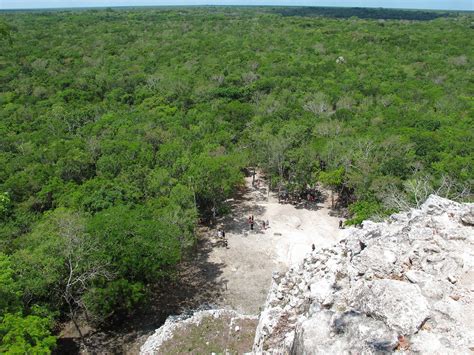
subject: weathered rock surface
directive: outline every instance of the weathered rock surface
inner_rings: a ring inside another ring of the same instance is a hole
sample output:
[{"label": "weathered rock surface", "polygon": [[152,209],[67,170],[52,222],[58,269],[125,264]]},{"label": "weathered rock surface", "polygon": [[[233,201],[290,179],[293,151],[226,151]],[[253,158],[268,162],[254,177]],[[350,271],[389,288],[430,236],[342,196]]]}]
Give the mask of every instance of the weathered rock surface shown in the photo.
[{"label": "weathered rock surface", "polygon": [[346,229],[344,238],[338,245],[309,254],[298,268],[290,269],[284,276],[274,275],[272,286],[258,324],[253,351],[257,353],[294,354],[362,353],[366,354],[398,351],[408,353],[441,354],[469,354],[474,348],[474,204],[460,204],[432,195],[420,209],[394,215],[385,223],[364,222],[362,229]]}]

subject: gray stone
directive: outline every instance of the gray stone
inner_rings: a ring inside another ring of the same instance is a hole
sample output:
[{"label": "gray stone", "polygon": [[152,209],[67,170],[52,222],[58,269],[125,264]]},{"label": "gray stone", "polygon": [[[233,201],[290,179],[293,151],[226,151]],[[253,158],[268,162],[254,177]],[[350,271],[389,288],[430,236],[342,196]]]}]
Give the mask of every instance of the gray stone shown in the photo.
[{"label": "gray stone", "polygon": [[381,320],[387,325],[403,334],[410,334],[416,332],[429,315],[429,308],[428,303],[421,293],[420,288],[416,285],[400,281],[384,279],[367,282],[360,282],[352,291],[350,304],[357,310]]},{"label": "gray stone", "polygon": [[397,333],[389,329],[383,322],[376,320],[355,312],[347,312],[342,314],[329,311],[321,311],[313,317],[306,320],[297,328],[295,341],[292,351],[295,354],[335,354],[351,352],[352,353],[375,353],[389,351],[393,350],[397,344]]},{"label": "gray stone", "polygon": [[[425,354],[460,354],[469,353],[474,344],[474,313],[473,309],[474,273],[474,235],[470,222],[473,205],[456,203],[436,196],[431,196],[421,208],[394,215],[388,223],[364,222],[362,229],[345,229],[343,240],[335,247],[312,253],[301,266],[304,281],[310,286],[309,304],[292,309],[291,322],[286,323],[285,327],[275,326],[275,319],[285,320],[285,307],[270,320],[263,313],[259,323],[267,325],[263,341],[261,332],[257,331],[254,351],[259,354],[264,347],[270,353],[318,354],[335,353],[356,353],[371,354],[391,352],[400,344],[402,352],[405,345],[409,351]],[[285,277],[295,284],[300,284],[298,273],[289,272]],[[397,342],[397,335],[405,335],[401,344]],[[289,293],[290,298],[300,297]]]}]

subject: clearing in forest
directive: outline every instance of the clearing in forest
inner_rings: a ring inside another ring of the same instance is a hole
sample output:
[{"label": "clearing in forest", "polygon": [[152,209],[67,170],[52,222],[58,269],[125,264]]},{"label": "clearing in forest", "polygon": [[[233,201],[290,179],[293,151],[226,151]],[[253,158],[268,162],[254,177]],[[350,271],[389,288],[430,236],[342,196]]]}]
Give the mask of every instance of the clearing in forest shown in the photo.
[{"label": "clearing in forest", "polygon": [[[298,205],[279,203],[277,195],[268,191],[268,186],[258,173],[256,177],[260,182],[259,188],[252,186],[252,177],[246,177],[244,187],[236,198],[231,201],[231,213],[218,219],[213,229],[200,227],[200,235],[196,252],[192,257],[181,265],[180,272],[175,284],[169,284],[153,289],[154,298],[134,317],[119,329],[101,330],[85,330],[89,351],[103,351],[135,354],[150,335],[163,324],[167,316],[192,312],[200,307],[206,308],[208,304],[217,308],[232,309],[240,313],[257,315],[264,304],[271,282],[273,271],[283,271],[300,262],[311,249],[313,243],[318,250],[336,243],[340,240],[339,219],[330,215],[330,202],[303,202]],[[70,323],[61,334],[62,342],[79,338],[74,328]],[[228,244],[227,248],[217,236],[217,228],[224,228]],[[254,230],[250,231],[248,220],[249,215],[254,215]],[[269,221],[269,226],[265,231],[262,227],[262,221]]]},{"label": "clearing in forest", "polygon": [[[230,308],[245,314],[257,314],[264,303],[271,281],[272,271],[282,271],[302,261],[306,253],[310,252],[313,243],[317,249],[329,246],[340,241],[340,232],[338,225],[339,219],[330,215],[330,207],[327,202],[303,202],[298,205],[279,203],[276,193],[268,192],[268,186],[258,173],[256,177],[260,182],[259,186],[252,186],[252,177],[245,178],[245,188],[241,195],[232,202],[232,213],[218,220],[217,227],[225,229],[228,248],[217,236],[217,228],[210,230],[208,234],[213,246],[208,256],[208,262],[221,265],[219,284],[224,285],[219,306]],[[250,230],[248,219],[253,214],[255,222],[254,231]],[[263,230],[262,221],[269,221],[269,227]]]}]

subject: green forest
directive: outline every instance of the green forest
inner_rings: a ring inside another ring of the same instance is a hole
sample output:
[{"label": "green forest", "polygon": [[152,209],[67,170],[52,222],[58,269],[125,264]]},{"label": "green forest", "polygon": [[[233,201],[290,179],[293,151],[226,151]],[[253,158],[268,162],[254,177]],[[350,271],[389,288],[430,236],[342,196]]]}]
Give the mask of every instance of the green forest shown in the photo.
[{"label": "green forest", "polygon": [[85,314],[92,324],[107,326],[128,316],[149,297],[149,284],[176,278],[176,266],[185,259],[192,259],[197,225],[229,211],[226,202],[242,185],[246,167],[257,167],[265,172],[274,190],[295,197],[318,183],[337,193],[336,207],[350,212],[348,224],[359,224],[366,218],[377,218],[420,204],[431,192],[457,200],[472,200],[474,135],[473,17],[470,13],[421,15],[370,16],[318,14],[270,8],[206,8],[107,9],[75,11],[0,12],[0,353],[48,353],[55,348],[58,324]]}]

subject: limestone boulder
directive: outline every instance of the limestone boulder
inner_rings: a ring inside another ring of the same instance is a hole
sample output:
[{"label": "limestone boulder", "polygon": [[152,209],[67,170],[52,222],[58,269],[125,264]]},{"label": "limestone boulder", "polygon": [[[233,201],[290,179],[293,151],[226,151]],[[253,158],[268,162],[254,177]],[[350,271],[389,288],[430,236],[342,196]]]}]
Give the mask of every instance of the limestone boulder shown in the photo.
[{"label": "limestone boulder", "polygon": [[404,335],[415,333],[428,318],[430,314],[428,302],[422,294],[420,289],[417,285],[395,280],[384,279],[367,282],[363,281],[355,285],[352,291],[350,302],[352,308],[376,319],[382,320],[386,325]]}]

